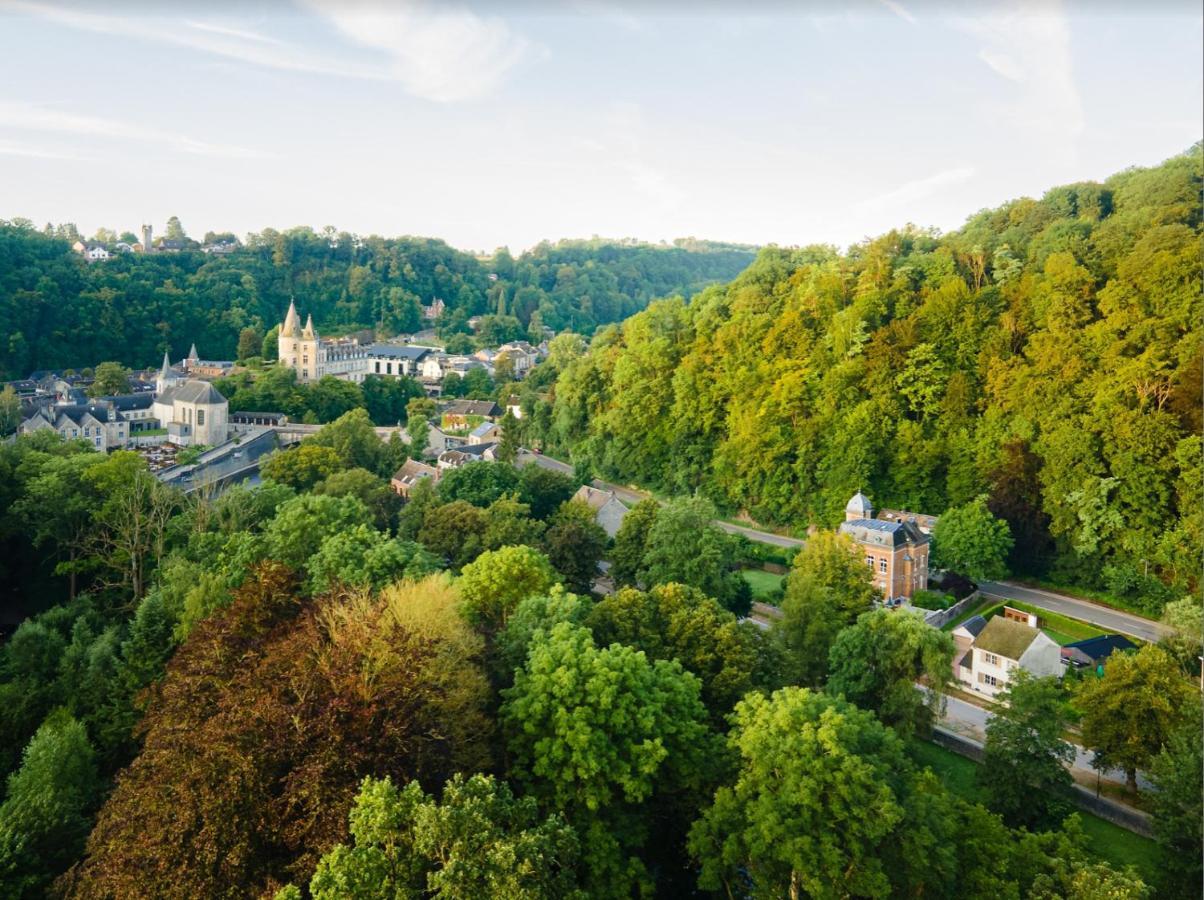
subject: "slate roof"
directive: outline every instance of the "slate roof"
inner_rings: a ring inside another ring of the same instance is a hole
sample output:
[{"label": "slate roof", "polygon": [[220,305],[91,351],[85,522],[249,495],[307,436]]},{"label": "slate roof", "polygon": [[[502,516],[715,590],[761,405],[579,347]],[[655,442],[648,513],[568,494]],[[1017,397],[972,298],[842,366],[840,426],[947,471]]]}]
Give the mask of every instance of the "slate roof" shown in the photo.
[{"label": "slate roof", "polygon": [[114,409],[124,412],[149,409],[153,403],[153,398],[149,393],[144,393],[110,396],[99,398],[105,402],[111,404]]},{"label": "slate roof", "polygon": [[1018,661],[1041,631],[1024,623],[1001,616],[993,616],[975,639],[974,647],[1009,659]]},{"label": "slate roof", "polygon": [[385,358],[408,360],[415,362],[420,361],[432,352],[430,348],[410,345],[401,345],[377,343],[367,347],[368,355]]},{"label": "slate roof", "polygon": [[488,417],[500,416],[501,411],[497,404],[491,401],[473,400],[457,400],[444,410],[444,415],[476,415]]},{"label": "slate roof", "polygon": [[1096,663],[1107,658],[1114,652],[1122,652],[1135,649],[1136,645],[1122,635],[1114,634],[1107,634],[1086,639],[1065,645],[1062,649],[1062,656],[1084,658]]},{"label": "slate roof", "polygon": [[975,615],[968,619],[960,625],[955,630],[965,629],[973,637],[977,637],[986,626],[987,622],[982,615]]},{"label": "slate roof", "polygon": [[582,485],[574,495],[572,499],[583,501],[593,509],[597,511],[616,498],[616,496],[613,492],[597,489],[587,485]]},{"label": "slate roof", "polygon": [[839,530],[843,533],[848,534],[860,543],[894,547],[899,547],[908,544],[926,544],[931,539],[910,522],[893,522],[877,519],[854,519],[840,523]]},{"label": "slate roof", "polygon": [[475,427],[470,433],[471,436],[478,437],[484,437],[489,434],[490,431],[498,428],[499,427],[496,423],[490,422],[484,422]]},{"label": "slate roof", "polygon": [[214,404],[223,403],[227,400],[210,383],[197,380],[189,380],[180,385],[169,388],[158,395],[155,402],[168,403],[177,401],[191,403],[209,403]]},{"label": "slate roof", "polygon": [[392,481],[409,486],[422,478],[428,477],[439,478],[439,470],[435,467],[420,462],[416,460],[407,460],[392,477]]}]

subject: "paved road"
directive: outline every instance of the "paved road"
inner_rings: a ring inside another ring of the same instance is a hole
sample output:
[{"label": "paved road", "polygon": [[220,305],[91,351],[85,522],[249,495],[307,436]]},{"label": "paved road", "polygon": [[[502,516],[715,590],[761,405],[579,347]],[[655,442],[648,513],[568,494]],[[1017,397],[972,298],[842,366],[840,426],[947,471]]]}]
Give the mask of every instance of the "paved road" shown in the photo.
[{"label": "paved road", "polygon": [[[993,714],[987,710],[957,697],[949,696],[946,700],[946,712],[941,724],[948,730],[981,743],[985,740],[987,723]],[[1073,745],[1076,752],[1076,758],[1070,769],[1086,776],[1095,777],[1095,770],[1091,765],[1093,753],[1077,745]],[[1121,769],[1104,770],[1101,774],[1104,781],[1111,781],[1121,785],[1125,784],[1125,774]],[[1152,787],[1140,772],[1138,778],[1138,785],[1143,790]]]},{"label": "paved road", "polygon": [[1044,610],[1082,620],[1105,629],[1136,637],[1145,641],[1155,642],[1168,633],[1168,629],[1159,623],[1128,613],[1095,604],[1084,600],[1010,583],[982,582],[979,590],[985,595],[1005,599],[1015,599]]},{"label": "paved road", "polygon": [[[804,542],[799,539],[716,520],[714,524],[726,532],[741,535],[754,541],[784,548],[801,548]],[[540,454],[535,454],[523,449],[516,460],[519,465],[534,462],[542,467],[567,474],[573,474],[573,467],[567,464]],[[591,484],[596,488],[611,491],[625,503],[633,505],[652,496],[647,493],[595,479]]]}]

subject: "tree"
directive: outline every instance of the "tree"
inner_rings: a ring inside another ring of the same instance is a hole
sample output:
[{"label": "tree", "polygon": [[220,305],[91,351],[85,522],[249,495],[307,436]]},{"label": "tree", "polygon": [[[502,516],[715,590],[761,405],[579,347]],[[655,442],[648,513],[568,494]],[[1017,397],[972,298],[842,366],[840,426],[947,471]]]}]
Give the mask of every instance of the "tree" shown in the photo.
[{"label": "tree", "polygon": [[375,375],[367,375],[361,385],[364,404],[373,423],[379,426],[397,426],[407,419],[407,404],[412,400],[423,396],[422,388],[414,379],[407,377],[383,377]]},{"label": "tree", "polygon": [[273,452],[262,462],[260,470],[263,478],[303,492],[310,490],[345,467],[343,460],[333,448],[314,444],[303,443],[295,448]]},{"label": "tree", "polygon": [[516,673],[513,687],[504,690],[500,716],[512,758],[512,775],[544,804],[562,810],[581,836],[589,896],[629,897],[633,883],[643,879],[643,867],[629,854],[644,842],[648,831],[637,810],[655,794],[697,782],[707,755],[708,734],[697,679],[670,661],[649,662],[643,653],[621,645],[598,649],[587,630],[562,621],[547,631],[536,631],[525,666]]},{"label": "tree", "polygon": [[389,779],[365,779],[349,816],[353,845],[340,844],[324,855],[308,887],[314,900],[341,900],[348,897],[407,898],[428,894],[444,897],[488,897],[508,900],[579,897],[575,869],[580,845],[574,830],[555,814],[542,819],[532,798],[515,798],[506,783],[488,775],[456,775],[444,785],[442,802],[424,793],[416,781],[397,789]]},{"label": "tree", "polygon": [[1183,677],[1174,661],[1166,651],[1156,645],[1146,645],[1135,653],[1111,655],[1108,660],[1102,677],[1083,680],[1074,696],[1075,707],[1082,711],[1081,729],[1084,746],[1095,751],[1100,765],[1121,767],[1125,770],[1130,790],[1137,791],[1136,771],[1147,767],[1183,721],[1189,704],[1198,702],[1194,689]]},{"label": "tree", "polygon": [[542,521],[548,519],[565,502],[571,499],[578,487],[569,476],[557,471],[543,467],[535,463],[528,463],[519,470],[518,490],[521,500],[530,507],[531,515],[536,519]]},{"label": "tree", "polygon": [[263,336],[258,329],[251,325],[242,329],[239,333],[236,356],[237,360],[242,361],[261,355],[263,343]]},{"label": "tree", "polygon": [[428,446],[430,429],[429,416],[433,414],[433,403],[427,397],[411,399],[406,405],[406,427],[410,440],[410,453],[412,458],[420,459]]},{"label": "tree", "polygon": [[31,898],[44,896],[50,881],[79,856],[91,825],[91,814],[100,791],[100,782],[93,751],[84,727],[61,708],[49,716],[26,747],[20,769],[9,777],[6,798],[0,809],[0,891],[9,898]]},{"label": "tree", "polygon": [[304,567],[317,553],[327,538],[359,525],[370,525],[371,513],[361,500],[353,496],[336,497],[312,494],[303,494],[279,506],[276,515],[264,530],[264,539],[269,557],[297,569]]},{"label": "tree", "polygon": [[660,510],[660,504],[654,499],[645,499],[636,504],[623,519],[608,555],[611,566],[611,576],[617,586],[634,586],[638,584],[639,574],[643,567],[647,548],[648,536]]},{"label": "tree", "polygon": [[[830,650],[827,690],[863,708],[876,712],[883,723],[893,727],[904,737],[927,733],[943,710],[945,690],[951,678],[954,645],[950,636],[925,624],[919,613],[880,609],[862,615],[854,625],[839,632]],[[925,685],[925,691],[916,690],[916,682],[922,680]]]},{"label": "tree", "polygon": [[987,795],[987,805],[1013,827],[1023,827],[1033,830],[1048,830],[1057,826],[1070,810],[1066,798],[1072,782],[1068,767],[1074,760],[1074,748],[1062,738],[1069,721],[1066,699],[1057,678],[1033,678],[1021,670],[1012,679],[1002,699],[1003,703],[987,723],[984,765],[978,771],[978,779]]},{"label": "tree", "polygon": [[488,507],[502,496],[516,491],[519,483],[518,476],[512,467],[504,464],[482,461],[468,463],[445,473],[440,480],[438,489],[440,497],[446,502],[461,500],[479,507]]},{"label": "tree", "polygon": [[563,575],[570,590],[584,594],[590,593],[608,542],[605,530],[597,524],[593,509],[581,500],[570,500],[562,505],[551,518],[543,542],[548,558],[555,569]]},{"label": "tree", "polygon": [[1163,882],[1160,886],[1167,896],[1192,896],[1204,876],[1204,866],[1199,849],[1204,839],[1202,824],[1204,820],[1204,754],[1202,750],[1201,734],[1204,726],[1199,699],[1195,698],[1186,708],[1184,721],[1172,734],[1150,765],[1150,776],[1156,788],[1152,795],[1154,831],[1163,850]]},{"label": "tree", "polygon": [[438,570],[441,562],[419,544],[396,539],[363,523],[330,535],[322,541],[317,553],[307,561],[311,591],[321,593],[339,585],[377,590],[400,579],[418,580]]},{"label": "tree", "polygon": [[717,514],[713,504],[700,497],[675,499],[660,509],[648,531],[647,547],[638,580],[650,586],[674,582],[696,587],[734,612],[744,615],[750,607],[751,599],[743,579],[736,570],[736,546],[732,538],[712,523]]},{"label": "tree", "polygon": [[166,239],[174,241],[182,241],[187,240],[187,236],[178,217],[173,215],[167,220],[166,227]]},{"label": "tree", "polygon": [[518,430],[519,422],[508,410],[500,423],[502,429],[501,438],[496,453],[496,457],[499,462],[512,466],[516,460],[519,448]]},{"label": "tree", "polygon": [[514,673],[525,664],[536,633],[549,631],[557,624],[565,622],[578,626],[583,625],[592,607],[590,600],[568,592],[557,583],[544,595],[530,596],[520,601],[508,617],[506,624],[497,634],[494,643],[494,668],[498,683],[507,688],[513,683]]},{"label": "tree", "polygon": [[[309,444],[332,448],[344,466],[348,468],[359,467],[375,473],[384,478],[391,477],[396,468],[390,468],[391,460],[387,457],[385,446],[364,409],[357,408],[349,410],[305,440]],[[332,378],[332,382],[348,384]]]},{"label": "tree", "polygon": [[1189,596],[1180,600],[1168,603],[1165,608],[1162,620],[1170,629],[1170,633],[1162,639],[1161,644],[1179,663],[1185,672],[1194,674],[1198,672],[1200,664],[1200,657],[1204,652],[1204,607],[1198,597]]},{"label": "tree", "polygon": [[701,866],[699,885],[706,890],[744,893],[747,876],[758,897],[890,896],[893,859],[898,859],[897,833],[906,816],[903,777],[909,768],[900,738],[867,713],[839,699],[799,688],[784,688],[767,697],[754,692],[736,706],[728,744],[741,763],[734,785],[719,788],[712,804],[690,831],[690,851]]},{"label": "tree", "polygon": [[88,397],[101,397],[128,394],[130,390],[130,370],[117,362],[102,362],[96,366],[94,382],[88,387]]},{"label": "tree", "polygon": [[21,423],[22,419],[21,404],[19,397],[11,385],[5,385],[0,392],[0,437],[5,437],[15,432]]},{"label": "tree", "polygon": [[458,570],[478,557],[484,549],[484,535],[488,525],[488,517],[485,511],[461,499],[447,504],[430,506],[425,512],[418,536],[419,542],[438,557],[443,558],[452,569]]},{"label": "tree", "polygon": [[529,507],[515,499],[513,495],[506,495],[493,502],[487,509],[487,524],[483,539],[483,547],[489,551],[512,545],[526,545],[532,547],[540,547],[545,528],[544,523],[531,519]]},{"label": "tree", "polygon": [[741,698],[754,689],[774,687],[778,676],[775,653],[765,632],[754,624],[738,621],[736,616],[697,589],[678,584],[659,585],[645,592],[628,587],[604,598],[592,608],[585,623],[601,646],[619,643],[641,650],[651,659],[678,660],[685,670],[700,678],[701,696],[714,721],[719,725]]},{"label": "tree", "polygon": [[375,527],[379,530],[386,531],[394,524],[397,513],[401,505],[401,500],[384,479],[362,467],[333,472],[314,486],[313,493],[337,497],[353,496],[362,501],[372,514]]},{"label": "tree", "polygon": [[960,573],[976,580],[988,580],[1006,577],[1008,573],[1006,561],[1012,547],[1012,537],[1007,522],[995,517],[987,507],[987,499],[984,494],[964,506],[950,509],[938,519],[933,535],[934,564]]},{"label": "tree", "polygon": [[465,566],[456,584],[460,594],[462,611],[469,624],[491,635],[504,626],[510,614],[525,599],[546,594],[560,579],[543,554],[528,546],[507,546],[496,550],[487,551]]},{"label": "tree", "polygon": [[279,325],[274,325],[265,335],[261,344],[260,355],[265,361],[275,361],[278,357],[278,351]]},{"label": "tree", "polygon": [[838,633],[855,622],[860,615],[869,611],[877,595],[872,582],[872,576],[851,539],[837,533],[821,531],[811,535],[795,560],[786,582],[782,606],[783,616],[774,627],[785,645],[789,674],[800,683],[814,685],[821,684],[827,671],[830,649]]}]

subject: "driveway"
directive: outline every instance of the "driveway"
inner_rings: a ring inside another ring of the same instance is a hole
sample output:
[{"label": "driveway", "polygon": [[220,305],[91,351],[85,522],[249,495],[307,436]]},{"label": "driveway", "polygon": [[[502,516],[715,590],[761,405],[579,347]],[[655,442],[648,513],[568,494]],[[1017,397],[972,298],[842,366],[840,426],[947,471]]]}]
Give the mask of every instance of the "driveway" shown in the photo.
[{"label": "driveway", "polygon": [[1005,600],[1014,599],[1044,610],[1084,621],[1109,631],[1121,633],[1154,643],[1170,631],[1161,624],[1135,615],[1068,596],[1006,582],[980,582],[981,594]]}]

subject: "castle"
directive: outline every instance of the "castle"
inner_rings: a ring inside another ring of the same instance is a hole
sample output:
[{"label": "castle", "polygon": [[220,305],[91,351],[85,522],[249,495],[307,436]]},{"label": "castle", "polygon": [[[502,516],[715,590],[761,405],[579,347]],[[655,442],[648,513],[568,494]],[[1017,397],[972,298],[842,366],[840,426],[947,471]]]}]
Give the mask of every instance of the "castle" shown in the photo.
[{"label": "castle", "polygon": [[279,365],[294,370],[298,383],[311,383],[328,376],[357,383],[362,383],[367,375],[417,376],[419,363],[430,352],[428,348],[377,343],[362,345],[353,339],[322,339],[313,324],[312,313],[308,317],[303,327],[294,303],[290,302],[287,314],[279,329],[278,342]]}]

